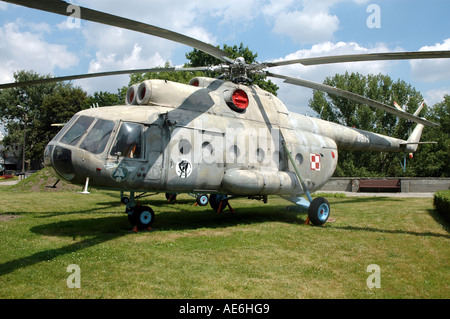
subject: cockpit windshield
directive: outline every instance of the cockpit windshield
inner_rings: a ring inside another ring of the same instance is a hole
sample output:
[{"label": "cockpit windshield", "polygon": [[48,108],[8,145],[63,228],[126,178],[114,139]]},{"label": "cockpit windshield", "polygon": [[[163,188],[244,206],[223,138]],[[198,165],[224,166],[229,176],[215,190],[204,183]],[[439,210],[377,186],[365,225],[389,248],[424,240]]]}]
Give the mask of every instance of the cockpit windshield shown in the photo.
[{"label": "cockpit windshield", "polygon": [[127,122],[123,122],[117,135],[116,141],[111,150],[110,155],[114,156],[118,156],[130,158],[142,158],[142,138],[143,126],[139,124]]},{"label": "cockpit windshield", "polygon": [[94,154],[99,154],[103,152],[109,139],[109,138],[114,127],[114,122],[107,120],[99,119],[95,124],[81,144],[80,148],[88,151]]},{"label": "cockpit windshield", "polygon": [[76,145],[81,138],[92,123],[94,120],[94,118],[85,116],[80,116],[72,126],[64,135],[61,139],[60,142],[70,145]]},{"label": "cockpit windshield", "polygon": [[[80,148],[94,154],[101,154],[105,149],[115,126],[115,122],[110,120],[98,119],[82,115],[75,120],[72,120],[73,124],[65,131],[61,133],[62,137],[59,142],[74,146],[81,142]],[[110,156],[117,156],[131,158],[143,158],[142,138],[144,126],[140,124],[129,122],[122,122],[110,152]]]}]

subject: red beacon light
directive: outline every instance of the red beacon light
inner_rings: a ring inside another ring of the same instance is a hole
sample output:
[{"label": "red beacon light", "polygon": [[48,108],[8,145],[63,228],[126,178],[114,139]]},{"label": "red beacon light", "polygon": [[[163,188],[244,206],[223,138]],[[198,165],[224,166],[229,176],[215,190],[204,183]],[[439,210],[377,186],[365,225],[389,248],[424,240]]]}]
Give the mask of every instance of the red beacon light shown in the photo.
[{"label": "red beacon light", "polygon": [[200,84],[198,79],[193,79],[189,84],[196,87],[199,87]]},{"label": "red beacon light", "polygon": [[233,110],[237,112],[244,112],[247,108],[249,104],[249,101],[247,93],[243,90],[241,89],[237,89],[233,91],[225,91],[224,93],[224,97],[225,101],[229,107]]}]

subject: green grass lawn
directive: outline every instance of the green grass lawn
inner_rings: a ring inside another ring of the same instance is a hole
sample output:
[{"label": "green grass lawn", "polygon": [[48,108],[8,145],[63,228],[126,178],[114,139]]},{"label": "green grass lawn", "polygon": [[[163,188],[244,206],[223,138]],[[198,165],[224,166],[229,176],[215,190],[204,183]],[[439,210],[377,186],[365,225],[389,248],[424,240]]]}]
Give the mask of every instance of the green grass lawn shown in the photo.
[{"label": "green grass lawn", "polygon": [[[154,230],[134,233],[120,204],[118,193],[92,190],[90,195],[83,195],[70,191],[25,191],[13,187],[1,186],[0,191],[0,298],[272,298],[450,298],[450,246],[448,226],[435,214],[431,198],[383,198],[330,197],[332,222],[320,227],[305,225],[306,214],[285,207],[292,207],[286,200],[270,196],[268,204],[242,199],[231,200],[235,213],[216,214],[210,207],[194,207],[195,198],[180,194],[175,204],[166,203],[163,193],[146,198],[141,202],[152,207],[156,214]],[[366,282],[371,273],[366,270],[371,263],[380,266],[381,287],[369,289]],[[71,274],[66,268],[74,263],[80,267],[81,288],[68,288],[67,279]]]}]

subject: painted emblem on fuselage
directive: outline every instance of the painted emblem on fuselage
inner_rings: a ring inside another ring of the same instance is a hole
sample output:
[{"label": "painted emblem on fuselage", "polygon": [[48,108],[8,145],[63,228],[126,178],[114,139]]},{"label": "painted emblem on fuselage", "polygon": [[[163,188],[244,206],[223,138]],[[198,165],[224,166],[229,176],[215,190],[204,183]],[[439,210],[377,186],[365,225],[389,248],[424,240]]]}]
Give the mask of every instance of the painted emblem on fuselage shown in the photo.
[{"label": "painted emblem on fuselage", "polygon": [[177,164],[175,168],[176,168],[176,171],[177,175],[181,178],[185,178],[189,177],[192,172],[192,165],[190,161],[186,159],[179,159]]},{"label": "painted emblem on fuselage", "polygon": [[112,177],[115,181],[119,182],[123,181],[128,177],[128,173],[129,173],[127,168],[125,165],[119,164],[112,172]]}]

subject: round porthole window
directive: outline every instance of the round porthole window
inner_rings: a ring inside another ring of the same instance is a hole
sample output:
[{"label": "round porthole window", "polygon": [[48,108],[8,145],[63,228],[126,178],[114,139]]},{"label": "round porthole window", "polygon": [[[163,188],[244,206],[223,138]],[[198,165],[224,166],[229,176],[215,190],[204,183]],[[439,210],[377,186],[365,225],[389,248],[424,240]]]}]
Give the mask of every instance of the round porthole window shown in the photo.
[{"label": "round porthole window", "polygon": [[213,154],[213,147],[211,143],[209,142],[203,142],[202,145],[203,156],[207,156],[205,157],[212,156]]},{"label": "round porthole window", "polygon": [[295,157],[295,160],[296,164],[300,166],[300,164],[301,166],[303,162],[303,158],[302,154],[298,153],[297,153]]},{"label": "round porthole window", "polygon": [[179,141],[178,147],[180,154],[186,155],[187,154],[190,152],[192,147],[190,142],[186,139],[183,139]]}]

